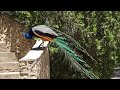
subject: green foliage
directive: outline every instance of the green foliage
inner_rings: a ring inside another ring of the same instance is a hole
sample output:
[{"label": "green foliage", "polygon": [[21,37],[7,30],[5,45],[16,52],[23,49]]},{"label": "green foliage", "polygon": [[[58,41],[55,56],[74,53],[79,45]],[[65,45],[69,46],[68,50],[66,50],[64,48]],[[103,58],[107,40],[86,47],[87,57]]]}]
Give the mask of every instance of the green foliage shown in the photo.
[{"label": "green foliage", "polygon": [[[69,58],[73,58],[73,60],[77,61],[79,64],[79,68],[81,68],[81,72],[91,79],[97,79],[99,78],[95,75],[94,74],[91,70],[91,67],[83,60],[82,59],[82,58],[73,51],[72,48],[69,47],[71,47],[69,43],[68,43],[65,41],[67,40],[62,37],[57,37],[56,39],[55,37],[54,43],[56,43],[60,48],[61,46],[61,50],[62,48],[69,56]],[[74,42],[73,40],[72,42]]]},{"label": "green foliage", "polygon": [[[3,11],[13,16],[18,20],[26,25],[27,28],[31,26],[37,25],[40,24],[44,24],[54,28],[58,29],[63,32],[69,35],[77,41],[80,45],[86,49],[86,51],[91,55],[85,54],[85,52],[80,52],[79,48],[75,46],[73,48],[92,68],[94,72],[96,72],[99,77],[104,79],[105,78],[110,78],[112,73],[112,71],[115,66],[119,66],[120,62],[120,12],[118,11]],[[71,69],[69,65],[62,64],[60,63],[65,62],[65,58],[59,56],[62,54],[56,54],[62,52],[56,49],[56,48],[54,45],[55,48],[51,48],[50,51],[52,51],[52,56],[55,58],[52,58],[52,66],[51,64],[52,69],[53,70],[51,70],[53,78],[59,78],[63,77],[70,78],[87,78],[82,75],[78,74],[75,70],[71,70],[73,71],[66,69],[70,72],[65,71],[66,66],[70,68]],[[93,61],[94,58],[97,62]],[[74,73],[74,76],[71,74]],[[76,75],[80,75],[80,77],[78,76]],[[92,56],[92,58],[89,57]],[[63,73],[60,72],[64,71],[63,72]],[[68,61],[67,64],[69,63]]]},{"label": "green foliage", "polygon": [[51,54],[56,54],[58,52],[58,48],[52,47],[52,45],[49,49],[51,52]]}]

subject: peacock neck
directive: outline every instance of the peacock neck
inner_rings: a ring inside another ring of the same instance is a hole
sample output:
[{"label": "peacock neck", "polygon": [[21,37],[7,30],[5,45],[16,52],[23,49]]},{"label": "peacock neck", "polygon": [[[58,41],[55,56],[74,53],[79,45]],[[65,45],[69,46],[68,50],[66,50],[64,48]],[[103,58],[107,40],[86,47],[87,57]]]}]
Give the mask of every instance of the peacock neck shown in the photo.
[{"label": "peacock neck", "polygon": [[26,37],[27,39],[31,39],[33,37],[32,34],[28,33],[27,32]]}]

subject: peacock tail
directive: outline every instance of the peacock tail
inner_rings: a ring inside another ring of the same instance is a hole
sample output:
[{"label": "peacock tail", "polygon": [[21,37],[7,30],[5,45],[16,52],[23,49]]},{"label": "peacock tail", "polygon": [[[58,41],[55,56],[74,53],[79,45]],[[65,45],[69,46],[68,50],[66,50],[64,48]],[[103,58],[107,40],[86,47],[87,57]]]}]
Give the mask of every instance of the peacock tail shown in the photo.
[{"label": "peacock tail", "polygon": [[[82,59],[80,55],[79,55],[74,51],[72,47],[75,45],[76,48],[77,46],[77,48],[85,53],[85,52],[84,48],[79,45],[74,39],[67,35],[66,37],[66,35],[62,36],[64,34],[60,32],[60,31],[56,33],[60,34],[58,35],[60,36],[56,38],[55,37],[54,42],[58,47],[66,52],[70,58],[72,58],[73,61],[74,59],[75,63],[76,61],[82,73],[91,79],[99,79],[99,77],[93,73],[92,68]],[[92,59],[94,60],[91,56],[89,55],[91,58]],[[72,41],[69,41],[70,39]],[[74,45],[73,43],[74,41]],[[68,39],[69,37],[69,40]]]},{"label": "peacock tail", "polygon": [[63,40],[66,39],[62,37],[58,37],[54,39],[54,43],[56,43],[60,48],[64,49],[67,54],[71,57],[73,58],[73,60],[77,61],[79,63],[79,67],[80,67],[83,73],[91,79],[98,79],[98,76],[97,76],[90,70],[91,68],[85,61],[80,58],[80,56],[75,53],[69,46],[70,45]]}]

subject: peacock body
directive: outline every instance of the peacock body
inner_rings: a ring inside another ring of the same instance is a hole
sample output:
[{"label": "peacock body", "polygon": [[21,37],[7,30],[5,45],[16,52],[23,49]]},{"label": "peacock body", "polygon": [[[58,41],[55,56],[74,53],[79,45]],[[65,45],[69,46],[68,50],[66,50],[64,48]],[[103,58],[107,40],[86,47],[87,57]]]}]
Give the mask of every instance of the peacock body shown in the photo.
[{"label": "peacock body", "polygon": [[81,55],[79,55],[72,49],[73,48],[71,47],[75,45],[71,45],[72,44],[68,43],[70,39],[72,43],[73,41],[79,49],[83,52],[85,52],[83,48],[72,38],[68,35],[64,34],[63,36],[63,33],[61,31],[57,30],[54,31],[56,31],[55,33],[52,29],[45,25],[37,25],[39,26],[32,27],[28,33],[24,32],[23,34],[26,39],[33,39],[37,40],[34,38],[39,38],[43,40],[44,41],[49,41],[54,43],[58,45],[58,47],[64,50],[72,59],[73,60],[78,63],[79,67],[80,69],[81,67],[81,72],[85,74],[85,75],[91,79],[98,79],[99,77],[92,72],[91,67],[79,56]]}]

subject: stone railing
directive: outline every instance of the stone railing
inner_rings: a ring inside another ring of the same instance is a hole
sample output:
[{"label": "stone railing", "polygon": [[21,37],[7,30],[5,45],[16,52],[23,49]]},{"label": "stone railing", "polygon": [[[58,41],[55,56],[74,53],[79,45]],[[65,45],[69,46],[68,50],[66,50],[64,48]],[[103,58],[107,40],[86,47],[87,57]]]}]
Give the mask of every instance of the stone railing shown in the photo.
[{"label": "stone railing", "polygon": [[21,79],[50,79],[50,64],[49,57],[48,46],[49,42],[44,42],[44,46],[43,48],[41,47],[37,47],[42,43],[41,39],[40,41],[37,40],[35,44],[32,48],[23,58],[19,59],[20,65],[20,73]]}]

